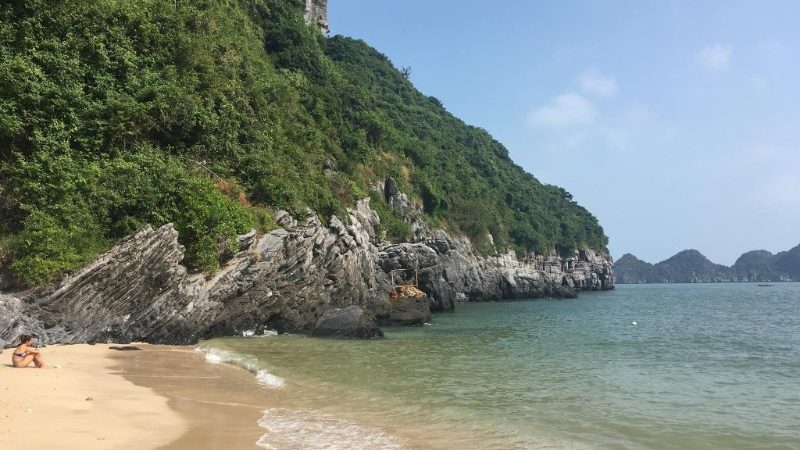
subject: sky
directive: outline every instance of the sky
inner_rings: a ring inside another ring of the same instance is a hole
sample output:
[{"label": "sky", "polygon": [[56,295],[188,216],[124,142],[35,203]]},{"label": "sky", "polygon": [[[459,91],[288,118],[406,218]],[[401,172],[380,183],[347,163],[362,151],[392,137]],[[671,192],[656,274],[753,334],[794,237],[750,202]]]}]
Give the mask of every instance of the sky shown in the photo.
[{"label": "sky", "polygon": [[562,186],[599,219],[610,240],[609,248],[615,259],[628,252],[653,264],[689,247],[700,251],[716,263],[731,265],[742,252],[755,249],[782,251],[800,244],[800,34],[798,1],[657,1],[600,0],[540,1],[518,0],[329,0],[330,32],[362,39],[389,57],[396,67],[411,67],[411,79],[421,92],[438,97],[452,114],[487,130],[508,148],[512,159],[543,182]]}]

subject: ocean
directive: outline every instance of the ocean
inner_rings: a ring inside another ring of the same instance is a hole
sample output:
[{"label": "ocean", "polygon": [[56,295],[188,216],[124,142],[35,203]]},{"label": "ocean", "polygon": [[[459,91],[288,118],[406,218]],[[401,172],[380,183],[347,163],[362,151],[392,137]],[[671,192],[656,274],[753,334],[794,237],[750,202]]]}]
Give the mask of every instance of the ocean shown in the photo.
[{"label": "ocean", "polygon": [[199,347],[210,361],[235,363],[252,371],[274,401],[264,406],[260,447],[282,449],[478,448],[705,449],[800,449],[800,283],[777,283],[770,287],[742,284],[620,285],[615,291],[582,293],[578,299],[459,304],[453,313],[435,314],[431,324],[418,328],[385,328],[386,338],[366,341],[310,338],[298,335],[260,335],[204,341]]}]

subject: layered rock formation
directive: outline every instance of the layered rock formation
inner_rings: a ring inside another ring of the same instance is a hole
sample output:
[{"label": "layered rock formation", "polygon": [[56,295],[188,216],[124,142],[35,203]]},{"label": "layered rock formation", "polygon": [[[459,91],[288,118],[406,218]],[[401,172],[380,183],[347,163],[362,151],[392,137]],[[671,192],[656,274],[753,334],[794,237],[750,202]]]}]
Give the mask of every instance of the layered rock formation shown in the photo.
[{"label": "layered rock formation", "polygon": [[420,208],[398,189],[395,182],[390,178],[374,187],[384,194],[385,200],[397,211],[410,226],[414,235],[413,242],[386,246],[381,253],[380,264],[385,273],[395,269],[417,270],[422,289],[432,295],[432,310],[450,310],[457,301],[495,300],[551,297],[574,297],[579,290],[609,290],[614,288],[613,264],[610,257],[590,250],[577,251],[570,257],[560,257],[554,251],[547,255],[528,254],[520,258],[512,251],[500,253],[495,250],[493,255],[483,255],[475,251],[467,238],[454,238],[442,230],[431,229],[424,221],[424,216]]},{"label": "layered rock formation", "polygon": [[[614,284],[611,258],[587,250],[563,259],[554,254],[518,259],[513,252],[484,256],[474,251],[468,240],[426,227],[406,197],[395,191],[391,199],[417,231],[414,243],[388,244],[375,231],[380,219],[364,199],[349,211],[346,223],[335,216],[326,227],[312,214],[300,222],[283,211],[275,215],[281,228],[259,237],[252,233],[240,237],[240,249],[213,278],[189,274],[181,264],[183,249],[171,224],[155,230],[147,227],[118,243],[94,262],[52,285],[0,297],[0,343],[7,344],[21,333],[35,333],[46,343],[105,342],[139,341],[184,344],[206,337],[264,331],[299,332],[310,330],[327,310],[357,305],[368,314],[392,319],[392,304],[390,298],[392,270],[401,269],[418,274],[419,288],[427,294],[431,310],[452,310],[457,301],[574,296],[577,290],[612,289]],[[406,316],[398,309],[396,318]]]},{"label": "layered rock formation", "polygon": [[765,250],[756,250],[743,253],[731,267],[713,263],[696,250],[685,250],[664,261],[654,264],[642,261],[630,254],[626,254],[617,260],[614,267],[617,282],[623,284],[664,283],[742,282],[765,282],[800,281],[800,245],[789,250],[773,254]]}]

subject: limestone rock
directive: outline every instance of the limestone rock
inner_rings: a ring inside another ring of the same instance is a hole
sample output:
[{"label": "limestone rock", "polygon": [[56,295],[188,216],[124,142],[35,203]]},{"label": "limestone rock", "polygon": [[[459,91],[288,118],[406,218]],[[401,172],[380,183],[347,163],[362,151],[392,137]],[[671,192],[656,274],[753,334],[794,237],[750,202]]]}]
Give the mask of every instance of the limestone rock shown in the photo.
[{"label": "limestone rock", "polygon": [[[44,343],[113,342],[192,343],[202,338],[269,329],[284,332],[305,332],[313,329],[327,311],[355,306],[363,312],[363,318],[378,315],[388,323],[413,324],[429,321],[429,311],[452,310],[458,301],[471,301],[573,296],[580,290],[613,289],[614,281],[611,257],[586,250],[565,258],[554,254],[519,257],[512,252],[485,256],[475,251],[467,238],[454,238],[442,230],[432,230],[420,218],[418,208],[398,192],[393,193],[392,204],[404,208],[404,220],[414,222],[414,242],[388,243],[375,233],[380,220],[367,199],[359,201],[344,220],[334,216],[326,226],[313,215],[298,219],[281,210],[274,215],[281,228],[260,236],[251,232],[239,238],[238,252],[230,255],[219,272],[208,279],[201,274],[189,274],[181,264],[184,251],[171,224],[157,229],[147,227],[122,240],[92,263],[48,286],[22,292],[0,294],[0,344],[8,343],[21,333],[37,334]],[[393,275],[396,283],[417,285],[426,295],[426,303],[390,303]]]},{"label": "limestone rock", "polygon": [[326,228],[315,216],[308,216],[302,224],[279,211],[278,216],[283,224],[292,225],[293,231],[278,229],[257,239],[250,248],[233,259],[205,285],[209,298],[224,305],[208,330],[207,335],[235,335],[247,330],[258,330],[267,328],[281,332],[300,332],[309,330],[327,309],[360,304],[369,309],[388,302],[388,286],[385,275],[377,269],[377,249],[372,242],[372,234],[379,218],[368,206],[370,200],[362,200],[350,211],[349,226],[334,216]]},{"label": "limestone rock", "polygon": [[327,6],[328,0],[306,0],[305,3],[304,16],[306,23],[318,25],[324,33],[329,33],[329,25],[327,15]]},{"label": "limestone rock", "polygon": [[392,301],[387,312],[378,316],[378,324],[382,326],[420,326],[431,322],[431,314],[429,302],[427,296],[417,298],[407,297],[400,297]]},{"label": "limestone rock", "polygon": [[323,337],[341,337],[364,338],[382,337],[383,333],[377,326],[374,316],[366,313],[360,306],[353,305],[345,308],[337,308],[326,311],[316,323],[311,332],[312,336]]},{"label": "limestone rock", "polygon": [[[209,301],[201,288],[202,278],[191,277],[180,264],[185,250],[177,243],[177,231],[169,224],[156,230],[148,226],[120,242],[89,265],[54,284],[20,294],[17,300],[7,302],[19,313],[11,325],[0,323],[0,337],[7,340],[19,332],[36,333],[43,343],[107,342],[127,342],[138,340],[159,343],[195,343],[204,329],[198,326],[214,317],[221,305]],[[36,318],[35,324],[24,322]]]}]

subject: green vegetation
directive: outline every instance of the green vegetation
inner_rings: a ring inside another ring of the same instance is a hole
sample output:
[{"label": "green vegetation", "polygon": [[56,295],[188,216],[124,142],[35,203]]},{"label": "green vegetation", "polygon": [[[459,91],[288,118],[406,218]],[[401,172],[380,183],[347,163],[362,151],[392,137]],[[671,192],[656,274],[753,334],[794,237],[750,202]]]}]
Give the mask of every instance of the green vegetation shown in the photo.
[{"label": "green vegetation", "polygon": [[222,255],[231,250],[236,234],[252,228],[271,229],[270,209],[281,208],[300,214],[309,207],[326,219],[368,194],[382,219],[382,228],[392,239],[407,239],[411,231],[369,186],[391,175],[411,198],[420,202],[430,221],[470,236],[480,247],[490,232],[498,246],[541,251],[554,247],[563,252],[584,246],[603,250],[607,240],[596,220],[561,188],[542,184],[510,161],[506,150],[485,131],[467,125],[448,113],[437,99],[423,95],[386,58],[363,42],[341,37],[326,38],[303,22],[301,0],[199,0],[191,2],[166,2],[154,0],[12,0],[0,4],[0,253],[9,255],[13,272],[24,282],[36,285],[89,261],[121,237],[146,224],[174,223],[187,250],[186,264],[193,269],[214,272]]}]

